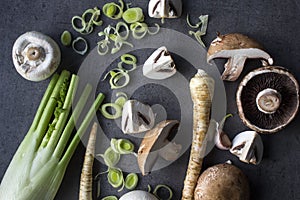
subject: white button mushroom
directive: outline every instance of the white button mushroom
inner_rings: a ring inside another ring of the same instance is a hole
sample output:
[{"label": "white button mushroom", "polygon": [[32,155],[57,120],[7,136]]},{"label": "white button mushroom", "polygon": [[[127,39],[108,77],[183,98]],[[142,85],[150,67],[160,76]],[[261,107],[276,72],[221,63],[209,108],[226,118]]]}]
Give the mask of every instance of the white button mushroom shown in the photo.
[{"label": "white button mushroom", "polygon": [[32,32],[27,32],[21,35],[14,43],[12,52],[13,62],[16,69],[19,74],[26,79],[32,81],[39,81],[44,80],[51,76],[56,70],[60,63],[61,57],[61,53],[58,45],[53,39],[48,36],[36,31],[30,31]]},{"label": "white button mushroom", "polygon": [[123,107],[122,116],[122,120],[121,125],[123,133],[128,134],[139,133],[150,130],[154,125],[155,120],[155,116],[153,112],[153,111],[149,105],[146,105],[136,100],[130,100],[126,101]]},{"label": "white button mushroom", "polygon": [[119,200],[158,200],[158,198],[157,198],[152,194],[148,192],[140,190],[134,190],[136,191],[132,191],[127,193],[122,196]]},{"label": "white button mushroom", "polygon": [[182,4],[181,0],[151,0],[149,1],[148,12],[149,16],[155,18],[176,18],[181,16],[182,12]]},{"label": "white button mushroom", "polygon": [[232,146],[230,150],[230,152],[238,157],[242,162],[254,164],[256,165],[260,163],[262,159],[263,155],[263,143],[259,134],[258,134],[254,131],[245,131],[240,133],[236,136],[235,137],[232,142]]},{"label": "white button mushroom", "polygon": [[171,56],[166,47],[165,48],[164,46],[159,48],[155,51],[153,53],[146,61],[143,66],[143,75],[150,79],[160,80],[168,78],[172,76],[176,73],[176,70],[174,62]]}]

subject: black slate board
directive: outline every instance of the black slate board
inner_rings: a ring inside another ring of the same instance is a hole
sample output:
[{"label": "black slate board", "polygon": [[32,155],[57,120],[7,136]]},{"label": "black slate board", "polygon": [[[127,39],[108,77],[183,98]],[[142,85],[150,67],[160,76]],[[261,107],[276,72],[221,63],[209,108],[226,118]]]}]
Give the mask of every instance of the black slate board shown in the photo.
[{"label": "black slate board", "polygon": [[[70,23],[72,16],[81,14],[84,10],[97,6],[101,8],[107,1],[93,1],[89,0],[81,1],[25,1],[15,0],[9,1],[5,0],[1,2],[0,35],[1,40],[0,79],[0,88],[1,92],[0,103],[1,112],[0,117],[0,178],[1,180],[9,163],[18,146],[22,140],[30,125],[37,107],[49,80],[36,83],[30,82],[22,78],[14,68],[11,57],[12,44],[18,36],[27,31],[34,30],[42,32],[50,36],[59,43],[60,34],[66,29],[72,30]],[[300,4],[297,0],[281,1],[277,0],[271,1],[239,1],[235,0],[223,1],[200,1],[184,0],[183,5],[183,14],[181,18],[174,20],[166,20],[162,27],[176,30],[187,35],[188,29],[185,22],[185,17],[188,12],[194,19],[201,14],[208,14],[210,18],[207,34],[203,39],[207,45],[215,38],[216,32],[227,33],[239,32],[254,38],[263,45],[275,60],[275,65],[279,65],[287,68],[300,80],[299,54],[300,50],[298,36],[300,32]],[[258,166],[247,165],[240,162],[233,156],[226,152],[215,149],[206,157],[203,168],[231,159],[235,165],[239,166],[249,178],[251,189],[251,200],[263,200],[270,199],[275,200],[288,199],[293,200],[300,199],[300,192],[299,188],[300,180],[299,170],[300,146],[299,124],[300,116],[298,115],[289,126],[274,135],[262,135],[265,148],[263,162]],[[174,191],[174,199],[180,199],[186,165],[189,153],[188,151],[170,166],[141,179],[138,189],[146,189],[148,184],[154,185],[162,183],[169,185]],[[227,112],[235,115],[225,124],[225,131],[233,138],[236,133],[247,129],[240,120],[238,116],[235,101],[235,93],[241,78],[251,70],[261,65],[257,61],[248,61],[240,78],[235,82],[224,82],[227,95]],[[78,199],[78,185],[84,150],[83,145],[79,145],[75,155],[72,159],[56,199]],[[62,61],[59,71],[66,69],[76,73],[84,58],[76,53],[71,48],[61,47],[62,53]],[[107,184],[103,178],[101,184],[103,195],[115,194],[119,196],[124,192],[118,193]],[[141,1],[131,0],[132,5],[143,7],[146,13],[148,1]],[[98,39],[95,33],[87,37],[90,46],[94,47]],[[220,72],[225,61],[219,59],[216,63]],[[147,18],[148,23],[160,22],[159,20]],[[105,26],[113,22],[105,18]],[[101,31],[98,27],[94,32]],[[73,31],[73,35],[79,35]],[[97,162],[95,168],[99,166]]]}]

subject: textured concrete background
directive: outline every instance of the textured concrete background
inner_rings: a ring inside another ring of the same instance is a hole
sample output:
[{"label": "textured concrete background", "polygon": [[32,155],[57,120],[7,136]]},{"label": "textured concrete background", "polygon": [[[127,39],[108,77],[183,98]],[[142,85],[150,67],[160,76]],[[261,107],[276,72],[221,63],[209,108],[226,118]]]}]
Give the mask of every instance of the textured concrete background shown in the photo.
[{"label": "textured concrete background", "polygon": [[[36,83],[30,82],[24,79],[15,71],[11,57],[11,51],[13,43],[20,34],[32,30],[40,31],[50,36],[58,42],[61,32],[66,29],[72,31],[70,22],[73,15],[79,15],[85,10],[96,6],[101,7],[108,1],[94,1],[90,0],[78,1],[59,1],[55,0],[49,1],[42,0],[38,1],[2,0],[0,10],[1,15],[0,22],[0,36],[1,40],[0,55],[0,130],[0,180],[18,146],[22,140],[30,125],[37,107],[49,80]],[[203,39],[207,44],[214,38],[217,31],[224,33],[238,32],[246,34],[258,40],[274,58],[275,64],[286,67],[300,80],[299,54],[300,50],[298,34],[300,34],[300,4],[298,0],[249,1],[227,0],[228,1],[185,0],[183,16],[176,20],[167,20],[161,27],[172,28],[183,33],[187,33],[188,29],[185,23],[185,17],[187,13],[194,17],[204,14],[210,14],[210,20],[207,34]],[[280,200],[284,199],[295,200],[300,199],[300,177],[299,173],[300,165],[300,136],[299,132],[300,126],[300,118],[299,114],[288,127],[274,135],[262,136],[265,148],[263,162],[258,166],[252,166],[241,163],[233,156],[226,152],[215,149],[205,158],[204,168],[230,159],[245,172],[249,179],[251,187],[251,200]],[[174,199],[180,199],[181,192],[188,156],[188,151],[182,157],[170,166],[141,179],[138,189],[146,189],[147,185],[166,184],[172,187],[174,191]],[[80,145],[70,164],[63,182],[56,199],[77,199],[79,178],[83,158],[84,148]],[[229,119],[224,130],[233,138],[236,133],[247,129],[238,118],[235,102],[235,92],[240,79],[233,83],[225,83],[228,106],[228,113],[233,113],[234,117]],[[61,47],[62,55],[62,62],[59,70],[66,69],[76,72],[84,58],[75,53],[70,48]],[[106,183],[104,177],[101,182],[103,196],[111,194],[120,195]],[[241,76],[242,77],[251,70],[259,66],[259,62],[249,60]],[[132,5],[142,7],[146,9],[148,1],[144,0],[132,0]],[[97,33],[87,37],[90,46],[94,47],[97,41]],[[221,60],[216,62],[220,72],[225,61]],[[158,20],[146,18],[149,23],[158,22]],[[94,167],[99,171],[97,162]],[[107,25],[111,21],[105,20]],[[79,35],[73,31],[74,36]],[[101,31],[101,27],[95,31]]]}]

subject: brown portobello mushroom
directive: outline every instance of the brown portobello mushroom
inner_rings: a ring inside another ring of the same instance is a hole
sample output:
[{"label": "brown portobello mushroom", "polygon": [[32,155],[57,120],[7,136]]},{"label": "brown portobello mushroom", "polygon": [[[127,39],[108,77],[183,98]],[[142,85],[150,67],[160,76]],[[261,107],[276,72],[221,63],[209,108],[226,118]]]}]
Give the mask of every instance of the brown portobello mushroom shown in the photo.
[{"label": "brown portobello mushroom", "polygon": [[210,63],[213,59],[218,58],[228,58],[228,60],[224,67],[226,67],[222,75],[222,79],[229,81],[234,81],[238,78],[242,71],[247,58],[254,59],[254,58],[259,59],[263,59],[267,61],[269,65],[273,65],[273,60],[268,53],[264,51],[262,46],[259,43],[245,35],[237,33],[222,35],[218,33],[217,39],[213,40],[208,50],[207,57],[207,62]]},{"label": "brown portobello mushroom", "polygon": [[194,197],[195,200],[250,200],[250,192],[248,180],[241,170],[233,165],[225,163],[226,164],[219,164],[211,167],[205,170],[199,178],[198,181],[197,186],[195,190]]},{"label": "brown portobello mushroom", "polygon": [[240,84],[236,96],[236,98],[239,115],[245,125],[254,130],[261,133],[273,133],[279,131],[291,122],[296,115],[299,107],[299,86],[297,81],[293,75],[284,68],[276,66],[267,66],[255,70],[246,75]]},{"label": "brown portobello mushroom", "polygon": [[137,158],[139,167],[143,175],[149,174],[151,170],[155,163],[155,162],[159,155],[166,160],[174,160],[171,158],[175,158],[174,161],[178,157],[181,150],[181,145],[170,142],[168,138],[173,131],[178,127],[180,121],[174,120],[164,120],[158,124],[152,129],[145,134],[144,138],[141,143],[138,152],[138,156]]}]

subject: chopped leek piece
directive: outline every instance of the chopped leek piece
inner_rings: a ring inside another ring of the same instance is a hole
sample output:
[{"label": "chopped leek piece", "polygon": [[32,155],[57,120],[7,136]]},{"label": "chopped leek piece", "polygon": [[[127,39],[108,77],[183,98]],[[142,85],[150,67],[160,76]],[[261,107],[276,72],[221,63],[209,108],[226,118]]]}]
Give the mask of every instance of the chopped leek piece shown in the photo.
[{"label": "chopped leek piece", "polygon": [[124,2],[121,0],[119,0],[120,5],[117,4],[113,2],[107,3],[103,6],[102,10],[104,14],[105,15],[109,18],[114,19],[120,19],[122,17],[124,6]]},{"label": "chopped leek piece", "polygon": [[[115,74],[115,75],[111,77],[110,81],[109,82],[112,90],[113,89],[119,89],[124,87],[127,86],[130,80],[130,78],[127,72],[128,71],[120,71],[116,73]],[[125,82],[124,80],[123,83],[119,84],[117,83],[123,78],[125,78]]]},{"label": "chopped leek piece", "polygon": [[194,36],[197,41],[204,47],[205,47],[205,45],[201,38],[201,36],[205,35],[206,33],[208,22],[208,15],[203,15],[199,16],[199,18],[200,22],[195,25],[192,25],[189,21],[188,15],[187,18],[187,24],[192,28],[199,28],[200,26],[201,24],[201,26],[200,30],[196,31],[197,32],[193,31],[189,31],[189,34]]},{"label": "chopped leek piece", "polygon": [[[86,53],[88,49],[88,45],[87,42],[84,38],[79,36],[79,37],[76,38],[72,43],[72,47],[75,52],[81,55],[87,54]],[[79,43],[82,42],[83,42],[84,46],[84,49],[82,50],[78,50],[76,46],[78,42]]]},{"label": "chopped leek piece", "polygon": [[130,54],[123,54],[121,57],[121,61],[126,64],[130,65],[138,63],[137,62],[137,61],[136,57]]},{"label": "chopped leek piece", "polygon": [[61,35],[61,43],[65,46],[69,46],[71,44],[72,38],[71,33],[69,31],[65,30]]},{"label": "chopped leek piece", "polygon": [[195,29],[200,27],[200,26],[202,22],[201,21],[197,23],[194,25],[191,24],[189,19],[189,15],[187,13],[187,18],[186,19],[188,26]]},{"label": "chopped leek piece", "polygon": [[148,34],[153,35],[157,34],[160,30],[160,28],[159,24],[155,23],[156,29],[154,32],[151,32],[149,27],[148,29]]},{"label": "chopped leek piece", "polygon": [[170,187],[169,187],[166,185],[157,185],[154,190],[153,193],[158,199],[163,199],[161,198],[160,198],[158,194],[158,190],[162,188],[167,189],[169,193],[169,197],[168,200],[171,200],[173,196],[173,192]]},{"label": "chopped leek piece", "polygon": [[125,183],[124,182],[123,174],[121,170],[116,168],[109,168],[109,171],[107,176],[108,180],[108,181],[112,187],[117,188],[121,186],[121,185]]},{"label": "chopped leek piece", "polygon": [[138,182],[138,178],[137,174],[133,173],[131,173],[127,175],[125,179],[125,187],[130,190],[136,189],[134,188],[137,186]]},{"label": "chopped leek piece", "polygon": [[133,152],[134,151],[134,147],[133,143],[126,139],[118,139],[117,142],[117,149],[120,154],[129,154]]},{"label": "chopped leek piece", "polygon": [[[122,108],[119,104],[113,103],[107,103],[102,105],[100,110],[103,116],[108,119],[116,119],[120,117],[121,117],[122,113]],[[107,110],[108,106],[109,107],[114,110],[114,114],[109,113]]]},{"label": "chopped leek piece", "polygon": [[142,9],[138,7],[134,7],[136,8],[130,8],[125,11],[122,16],[123,20],[127,23],[129,24],[137,22],[142,22],[144,19],[144,17]]},{"label": "chopped leek piece", "polygon": [[101,199],[102,200],[117,200],[119,199],[115,196],[107,196]]},{"label": "chopped leek piece", "polygon": [[120,97],[118,97],[115,102],[115,104],[119,105],[121,108],[123,107],[125,103],[128,99],[126,97],[122,96]]},{"label": "chopped leek piece", "polygon": [[[88,9],[82,14],[81,18],[80,16],[74,16],[72,19],[72,26],[74,30],[82,34],[90,34],[93,30],[93,25],[100,26],[104,23],[103,22],[100,18],[100,10],[96,7],[92,9]],[[75,20],[79,20],[81,25],[79,28],[76,24]],[[91,17],[88,17],[89,16]]]},{"label": "chopped leek piece", "polygon": [[142,39],[147,34],[148,30],[148,25],[146,23],[136,22],[130,25],[130,29],[132,32],[132,36],[133,34],[134,39]]},{"label": "chopped leek piece", "polygon": [[118,163],[120,159],[120,154],[114,152],[112,148],[110,147],[105,151],[104,155],[104,159],[105,163],[109,166],[107,167],[113,167],[118,164]]}]

